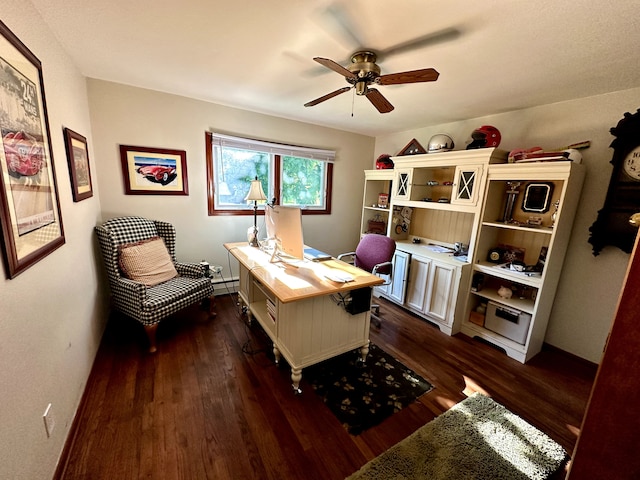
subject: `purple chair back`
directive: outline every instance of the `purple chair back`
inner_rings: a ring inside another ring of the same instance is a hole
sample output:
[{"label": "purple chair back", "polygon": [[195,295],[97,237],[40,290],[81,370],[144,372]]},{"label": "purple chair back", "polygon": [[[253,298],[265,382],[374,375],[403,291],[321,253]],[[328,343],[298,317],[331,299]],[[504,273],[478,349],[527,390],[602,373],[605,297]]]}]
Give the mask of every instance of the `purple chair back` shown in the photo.
[{"label": "purple chair back", "polygon": [[[391,238],[383,235],[375,234],[367,234],[362,237],[356,249],[355,262],[356,266],[366,271],[371,272],[375,265],[386,262],[391,262],[396,248],[396,242]],[[377,273],[389,273],[390,266],[379,269]]]}]

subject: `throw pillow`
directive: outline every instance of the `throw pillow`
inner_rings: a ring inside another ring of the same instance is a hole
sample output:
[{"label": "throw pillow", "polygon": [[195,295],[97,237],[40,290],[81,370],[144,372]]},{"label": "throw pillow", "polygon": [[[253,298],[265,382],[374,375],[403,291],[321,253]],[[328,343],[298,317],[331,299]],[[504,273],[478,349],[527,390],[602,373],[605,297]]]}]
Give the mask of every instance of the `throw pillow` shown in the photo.
[{"label": "throw pillow", "polygon": [[139,242],[119,246],[119,263],[124,276],[130,279],[144,284],[148,286],[153,286],[166,281],[177,276],[178,274],[168,252],[163,240],[159,237],[152,237],[152,238]]}]

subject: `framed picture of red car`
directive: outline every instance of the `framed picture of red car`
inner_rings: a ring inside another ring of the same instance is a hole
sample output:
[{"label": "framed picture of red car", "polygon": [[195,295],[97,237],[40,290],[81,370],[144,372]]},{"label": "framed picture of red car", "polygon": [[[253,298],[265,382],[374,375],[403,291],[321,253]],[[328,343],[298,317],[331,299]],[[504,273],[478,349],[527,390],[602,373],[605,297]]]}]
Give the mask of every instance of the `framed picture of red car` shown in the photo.
[{"label": "framed picture of red car", "polygon": [[50,136],[43,81],[42,68],[39,60],[9,29],[4,23],[0,22],[0,221],[2,232],[2,242],[7,278],[13,278],[44,258],[65,243]]},{"label": "framed picture of red car", "polygon": [[77,202],[93,196],[92,187],[87,142],[85,137],[65,127],[64,131],[65,143],[72,187],[72,191],[74,202]]},{"label": "framed picture of red car", "polygon": [[188,195],[188,186],[186,160],[186,151],[178,150],[120,145],[120,153],[126,194],[155,195],[163,194],[168,195]]}]

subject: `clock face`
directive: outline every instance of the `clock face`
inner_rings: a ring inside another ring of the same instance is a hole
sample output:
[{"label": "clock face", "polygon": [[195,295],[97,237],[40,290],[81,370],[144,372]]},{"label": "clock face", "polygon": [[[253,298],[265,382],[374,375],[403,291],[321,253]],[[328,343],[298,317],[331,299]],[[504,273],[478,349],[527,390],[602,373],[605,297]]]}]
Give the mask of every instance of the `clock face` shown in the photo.
[{"label": "clock face", "polygon": [[640,145],[630,152],[625,158],[623,164],[623,169],[627,176],[636,181],[640,181]]}]

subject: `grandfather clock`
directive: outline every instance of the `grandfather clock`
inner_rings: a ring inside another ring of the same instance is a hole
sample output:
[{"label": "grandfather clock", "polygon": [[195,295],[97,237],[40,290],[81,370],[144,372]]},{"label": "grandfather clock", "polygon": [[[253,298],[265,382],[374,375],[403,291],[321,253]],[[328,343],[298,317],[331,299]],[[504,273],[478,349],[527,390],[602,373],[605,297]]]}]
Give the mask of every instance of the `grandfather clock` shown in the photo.
[{"label": "grandfather clock", "polygon": [[640,108],[635,114],[625,113],[624,118],[619,121],[616,127],[611,128],[610,132],[616,137],[610,146],[615,150],[611,162],[614,166],[607,194],[603,208],[598,213],[598,217],[590,228],[590,236],[589,241],[593,246],[593,254],[597,256],[605,245],[610,245],[618,247],[627,253],[631,253],[634,243],[637,230],[629,224],[629,218],[635,213],[640,212]]}]

